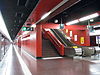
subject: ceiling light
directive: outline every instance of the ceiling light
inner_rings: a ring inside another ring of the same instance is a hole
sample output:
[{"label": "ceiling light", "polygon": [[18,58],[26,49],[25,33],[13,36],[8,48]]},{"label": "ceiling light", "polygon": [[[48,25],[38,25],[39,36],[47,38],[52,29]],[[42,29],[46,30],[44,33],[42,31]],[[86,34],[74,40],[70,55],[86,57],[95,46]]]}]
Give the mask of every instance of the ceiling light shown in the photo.
[{"label": "ceiling light", "polygon": [[53,22],[58,23],[58,20],[57,19]]},{"label": "ceiling light", "polygon": [[7,29],[7,28],[4,21],[1,11],[0,12],[0,32],[1,32],[11,41],[12,41]]},{"label": "ceiling light", "polygon": [[78,20],[74,20],[72,21],[71,21],[67,23],[66,24],[66,25],[70,25],[75,24],[80,22]]},{"label": "ceiling light", "polygon": [[95,26],[92,27],[95,28],[100,27],[100,25],[97,25]]},{"label": "ceiling light", "polygon": [[95,19],[90,19],[90,22],[93,22],[94,20]]},{"label": "ceiling light", "polygon": [[50,15],[51,12],[49,12],[45,14],[41,17],[41,20],[45,19],[46,17]]},{"label": "ceiling light", "polygon": [[88,16],[86,16],[81,18],[80,17],[79,21],[84,21],[90,19],[90,17]]},{"label": "ceiling light", "polygon": [[35,28],[36,26],[36,24],[32,24],[34,25],[30,26]]},{"label": "ceiling light", "polygon": [[94,18],[99,16],[99,14],[97,13],[92,14],[81,18],[80,17],[79,21],[84,21]]},{"label": "ceiling light", "polygon": [[99,14],[97,13],[93,13],[95,14],[90,15],[90,18],[94,18],[99,16]]}]

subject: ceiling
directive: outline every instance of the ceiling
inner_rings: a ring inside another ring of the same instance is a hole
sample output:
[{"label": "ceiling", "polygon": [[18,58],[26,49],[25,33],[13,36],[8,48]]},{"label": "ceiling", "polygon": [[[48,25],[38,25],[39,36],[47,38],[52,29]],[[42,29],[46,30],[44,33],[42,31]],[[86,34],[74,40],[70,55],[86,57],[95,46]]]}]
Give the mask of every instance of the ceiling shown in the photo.
[{"label": "ceiling", "polygon": [[[96,12],[100,11],[100,0],[82,0],[76,4],[68,9],[63,11],[63,12],[50,19],[48,22],[50,22],[54,23],[55,20],[58,20],[58,23],[62,23],[60,22],[64,23],[77,19],[78,19],[87,15],[89,15]],[[100,17],[97,17],[99,18],[94,20],[96,20],[100,22]],[[80,23],[83,24],[87,24],[85,21],[84,23]]]},{"label": "ceiling", "polygon": [[23,26],[24,23],[32,11],[35,7],[39,1],[40,0],[0,0],[0,9],[2,13],[4,20],[6,24],[6,26],[10,35],[13,40],[17,34],[22,26]]},{"label": "ceiling", "polygon": [[[11,37],[13,39],[15,38],[20,29],[23,25],[32,11],[36,6],[38,3],[42,3],[39,1],[43,1],[41,0],[0,0],[0,9],[2,13],[7,27]],[[51,22],[54,23],[54,20],[57,19],[60,21],[57,23],[61,23],[61,19],[63,23],[65,23],[72,20],[76,19],[89,14],[96,12],[100,10],[100,0],[81,0],[81,1],[74,5],[68,9],[65,10],[59,14],[47,21],[47,22]],[[39,12],[41,7],[40,5]],[[45,11],[43,10],[41,9],[41,11]],[[53,1],[55,2],[57,0]],[[43,14],[42,12],[41,16]],[[48,7],[50,7],[49,5]],[[44,2],[45,4],[45,1]]]}]

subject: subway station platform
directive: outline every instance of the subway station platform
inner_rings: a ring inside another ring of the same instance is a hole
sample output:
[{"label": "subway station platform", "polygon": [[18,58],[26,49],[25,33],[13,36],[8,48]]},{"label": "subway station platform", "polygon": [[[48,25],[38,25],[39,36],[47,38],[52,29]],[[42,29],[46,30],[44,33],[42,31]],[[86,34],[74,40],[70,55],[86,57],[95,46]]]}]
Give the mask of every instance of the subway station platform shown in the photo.
[{"label": "subway station platform", "polygon": [[100,75],[100,0],[49,0],[0,0],[0,75]]},{"label": "subway station platform", "polygon": [[[11,46],[7,49],[9,49],[6,54],[2,61],[0,63],[0,75],[100,75],[100,62],[99,58],[98,60],[90,60],[92,61],[81,59],[82,60],[75,58],[76,59],[72,58],[66,58],[68,57],[60,58],[61,57],[56,58],[52,57],[53,58],[45,58],[36,60],[35,58],[31,56],[26,52],[25,52],[16,46],[12,45],[9,45]],[[94,62],[95,61],[97,62]]]}]

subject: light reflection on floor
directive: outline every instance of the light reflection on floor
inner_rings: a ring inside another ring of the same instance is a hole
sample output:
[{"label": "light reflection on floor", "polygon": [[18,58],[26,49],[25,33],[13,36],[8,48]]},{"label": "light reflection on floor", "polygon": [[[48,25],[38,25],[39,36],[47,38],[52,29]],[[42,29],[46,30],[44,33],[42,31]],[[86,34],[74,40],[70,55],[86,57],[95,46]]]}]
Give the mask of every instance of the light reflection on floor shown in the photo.
[{"label": "light reflection on floor", "polygon": [[[32,57],[28,56],[26,52],[25,54],[25,52],[21,50],[22,51],[21,56],[22,58],[20,59],[24,60],[24,61],[26,64],[28,68],[32,74],[33,75],[100,75],[100,57],[98,55],[89,57],[74,57],[74,59],[66,58],[55,59],[51,59],[43,60],[43,59],[35,61]],[[18,52],[20,51],[16,50],[12,49],[11,45],[6,55],[5,56],[4,62],[1,64],[0,62],[0,75],[26,75],[22,73],[20,73],[20,72],[24,71],[20,69],[22,69],[20,62],[18,55]],[[19,67],[17,71],[17,68],[15,66],[15,64],[18,68]],[[13,51],[11,50],[15,50]],[[13,54],[11,53],[13,52]],[[17,62],[18,60],[19,62]],[[16,62],[18,63],[15,63]],[[11,67],[12,66],[14,67]]]},{"label": "light reflection on floor", "polygon": [[12,48],[11,44],[9,47],[9,44],[7,50],[8,48],[8,50],[4,57],[3,58],[0,63],[0,75],[5,75],[6,71],[7,71],[8,63],[10,63],[11,59],[10,61],[11,57],[11,55],[12,51],[11,53]]},{"label": "light reflection on floor", "polygon": [[75,56],[74,59],[86,60],[91,62],[98,63],[100,64],[100,54],[96,54],[98,55],[94,55],[86,57],[79,56]]}]

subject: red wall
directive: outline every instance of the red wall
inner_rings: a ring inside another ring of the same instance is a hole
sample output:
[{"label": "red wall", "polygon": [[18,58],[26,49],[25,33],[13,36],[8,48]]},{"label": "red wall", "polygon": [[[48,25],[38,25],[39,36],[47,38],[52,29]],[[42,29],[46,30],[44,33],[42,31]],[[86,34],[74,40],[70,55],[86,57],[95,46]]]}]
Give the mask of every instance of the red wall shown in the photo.
[{"label": "red wall", "polygon": [[[42,33],[41,35],[42,31],[41,33],[42,29],[42,26],[40,25],[36,25],[38,26],[34,29],[35,30],[28,33],[29,34],[24,35],[20,38],[23,38],[20,40],[19,38],[19,46],[20,44],[22,49],[23,49],[30,54],[35,57],[42,57]],[[24,33],[23,31],[22,34]],[[20,43],[21,41],[21,45]]]},{"label": "red wall", "polygon": [[[88,30],[87,30],[85,25],[72,25],[68,26],[65,26],[64,33],[65,31],[66,35],[70,37],[70,31],[72,31],[72,35],[71,40],[76,44],[82,46],[90,46],[90,38],[88,32]],[[81,44],[80,39],[82,37],[84,37],[84,44]],[[74,39],[74,35],[78,35],[76,36],[78,37],[76,42]],[[68,33],[66,33],[66,29],[68,29]]]},{"label": "red wall", "polygon": [[[86,25],[72,25],[68,26],[65,26],[64,29],[61,29],[67,34],[65,35],[70,36],[70,33],[69,32],[72,31],[73,32],[73,36],[71,38],[74,43],[79,45],[82,46],[90,46],[90,37],[88,33],[88,31],[86,27]],[[59,28],[59,24],[52,24],[48,23],[50,24],[45,24],[44,23],[43,28],[50,29],[58,29]],[[84,44],[81,44],[80,42],[80,38],[83,37],[84,37]],[[77,37],[78,41],[74,41],[74,35],[77,35],[78,39]],[[66,33],[66,28],[67,30],[68,28],[68,33]]]},{"label": "red wall", "polygon": [[[22,36],[21,45],[22,49],[23,49],[29,53],[34,56],[36,56],[36,30],[33,31],[26,35],[29,35],[25,37],[26,36]],[[30,37],[33,36],[35,37]],[[31,34],[31,35],[30,36],[30,34]],[[27,39],[28,38],[30,39]]]},{"label": "red wall", "polygon": [[[51,29],[58,29],[59,28],[59,24],[45,24],[41,25],[37,25],[35,29],[33,30],[35,31],[31,31],[27,34],[25,34],[23,35],[24,32],[21,32],[22,36],[21,38],[18,38],[18,42],[20,46],[21,44],[21,48],[22,48],[26,51],[33,56],[38,57],[42,57],[42,28]],[[79,45],[84,46],[90,46],[90,38],[88,34],[88,32],[85,25],[74,25],[70,26],[64,26],[66,27],[62,30],[67,34],[65,35],[69,36],[69,31],[73,31],[73,35],[78,35],[78,41],[74,41],[74,37],[73,36],[71,37],[73,42]],[[84,44],[80,44],[80,37],[84,37],[85,39],[85,40]],[[65,32],[66,29],[68,29],[68,33]]]},{"label": "red wall", "polygon": [[57,29],[59,25],[57,24],[44,24],[42,25],[37,25],[35,29],[33,30],[35,31],[31,31],[27,34],[25,34],[23,35],[24,32],[28,32],[27,31],[23,31],[19,32],[21,34],[18,36],[22,35],[22,36],[17,38],[18,40],[18,45],[27,52],[33,56],[38,57],[42,57],[42,28],[47,28],[52,29],[50,28]]},{"label": "red wall", "polygon": [[47,29],[58,29],[60,25],[59,24],[47,23],[49,24],[44,24],[43,23],[42,28]]},{"label": "red wall", "polygon": [[42,25],[37,25],[37,26],[36,39],[36,53],[38,57],[42,57]]}]

